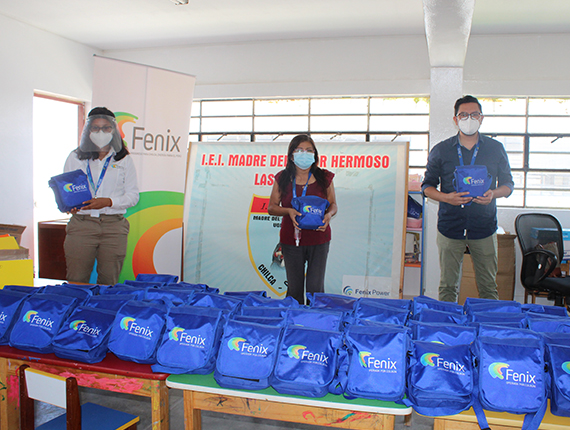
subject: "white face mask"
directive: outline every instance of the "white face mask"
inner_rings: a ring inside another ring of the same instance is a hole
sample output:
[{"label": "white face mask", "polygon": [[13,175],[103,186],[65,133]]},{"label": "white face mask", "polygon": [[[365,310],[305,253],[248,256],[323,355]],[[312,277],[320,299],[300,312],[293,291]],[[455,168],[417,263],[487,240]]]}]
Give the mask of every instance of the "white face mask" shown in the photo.
[{"label": "white face mask", "polygon": [[481,121],[470,118],[465,119],[467,120],[458,120],[458,126],[461,132],[466,135],[469,136],[474,135],[478,130],[480,126],[480,122]]},{"label": "white face mask", "polygon": [[100,148],[102,148],[109,144],[111,141],[113,136],[112,132],[110,133],[106,133],[101,130],[102,131],[96,132],[91,132],[90,134],[90,138],[92,142]]}]

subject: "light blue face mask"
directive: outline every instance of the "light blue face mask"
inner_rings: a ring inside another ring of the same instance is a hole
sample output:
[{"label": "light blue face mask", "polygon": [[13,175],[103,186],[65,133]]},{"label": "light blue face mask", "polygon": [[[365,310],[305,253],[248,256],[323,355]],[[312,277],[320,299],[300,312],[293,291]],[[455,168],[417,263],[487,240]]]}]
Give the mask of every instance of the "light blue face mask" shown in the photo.
[{"label": "light blue face mask", "polygon": [[314,153],[304,152],[293,153],[293,160],[295,165],[301,169],[305,170],[306,169],[310,168],[311,166],[315,161],[315,157]]}]

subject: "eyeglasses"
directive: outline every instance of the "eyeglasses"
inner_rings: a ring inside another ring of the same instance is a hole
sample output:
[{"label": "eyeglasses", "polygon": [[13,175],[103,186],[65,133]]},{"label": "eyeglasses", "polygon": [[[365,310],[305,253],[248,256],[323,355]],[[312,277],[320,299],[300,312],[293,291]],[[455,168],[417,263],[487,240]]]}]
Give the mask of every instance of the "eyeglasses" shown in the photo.
[{"label": "eyeglasses", "polygon": [[469,114],[465,112],[462,112],[457,114],[457,118],[460,120],[467,120],[469,117],[474,120],[479,120],[484,116],[480,113],[476,112]]},{"label": "eyeglasses", "polygon": [[90,129],[91,132],[98,132],[102,130],[103,131],[107,133],[111,132],[113,131],[113,127],[109,125],[101,127],[97,126],[91,126]]},{"label": "eyeglasses", "polygon": [[311,148],[304,149],[302,148],[297,148],[292,152],[297,153],[314,153],[314,150]]}]

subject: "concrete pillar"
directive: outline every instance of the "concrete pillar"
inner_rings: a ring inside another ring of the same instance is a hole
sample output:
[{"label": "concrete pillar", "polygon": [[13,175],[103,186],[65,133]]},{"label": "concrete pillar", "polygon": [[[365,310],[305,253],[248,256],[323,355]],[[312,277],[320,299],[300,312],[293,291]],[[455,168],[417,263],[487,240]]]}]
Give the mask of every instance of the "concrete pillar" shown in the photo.
[{"label": "concrete pillar", "polygon": [[[456,100],[462,96],[463,82],[463,67],[431,67],[430,122],[429,149],[431,150],[435,144],[457,133],[457,128],[453,121],[454,112],[453,108]],[[422,257],[423,275],[423,294],[434,298],[438,298],[438,290],[440,274],[436,240],[437,230],[437,220],[438,202],[428,200],[425,208],[424,221],[424,241],[423,245],[424,253]]]}]

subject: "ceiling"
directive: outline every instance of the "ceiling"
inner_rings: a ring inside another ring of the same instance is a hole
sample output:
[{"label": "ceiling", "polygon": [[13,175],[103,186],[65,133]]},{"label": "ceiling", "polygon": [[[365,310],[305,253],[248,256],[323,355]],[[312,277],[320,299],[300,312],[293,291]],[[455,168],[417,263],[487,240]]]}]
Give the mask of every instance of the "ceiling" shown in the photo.
[{"label": "ceiling", "polygon": [[[452,39],[455,26],[460,33],[465,31],[465,22],[457,24],[454,20],[459,15],[473,18],[469,34],[570,33],[570,1],[566,0],[306,0],[189,0],[189,5],[175,5],[172,0],[0,0],[0,14],[77,42],[102,50],[128,49],[180,45],[292,39],[398,35],[425,35],[428,29],[424,16],[424,3],[435,5],[434,31],[442,25],[446,26],[445,38]],[[457,13],[467,9],[467,14]]]}]

